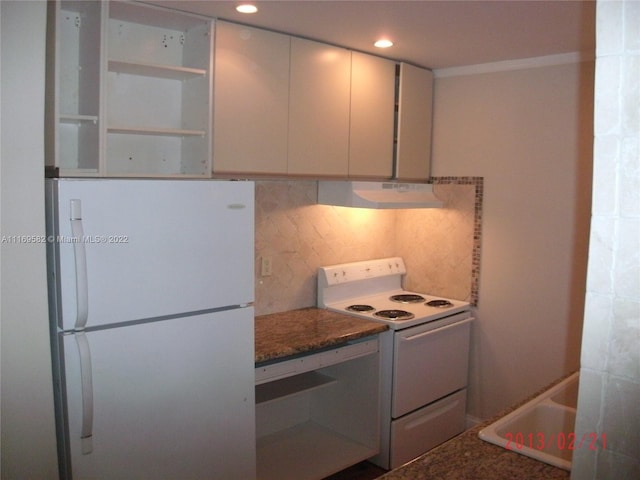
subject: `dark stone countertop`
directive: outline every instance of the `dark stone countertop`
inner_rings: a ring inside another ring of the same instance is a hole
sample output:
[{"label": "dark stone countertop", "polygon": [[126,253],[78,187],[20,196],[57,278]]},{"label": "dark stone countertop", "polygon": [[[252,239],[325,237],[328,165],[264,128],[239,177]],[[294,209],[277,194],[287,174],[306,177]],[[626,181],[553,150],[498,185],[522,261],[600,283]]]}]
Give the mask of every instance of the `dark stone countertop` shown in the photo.
[{"label": "dark stone countertop", "polygon": [[310,352],[345,343],[349,341],[384,332],[389,329],[386,324],[316,308],[312,307],[260,316],[255,317],[255,362],[258,363]]},{"label": "dark stone countertop", "polygon": [[570,478],[570,472],[564,470],[481,440],[478,436],[479,431],[542,393],[570,375],[566,375],[522,401],[490,419],[438,446],[409,463],[385,474],[378,480],[512,480],[516,479],[529,480],[565,480]]}]

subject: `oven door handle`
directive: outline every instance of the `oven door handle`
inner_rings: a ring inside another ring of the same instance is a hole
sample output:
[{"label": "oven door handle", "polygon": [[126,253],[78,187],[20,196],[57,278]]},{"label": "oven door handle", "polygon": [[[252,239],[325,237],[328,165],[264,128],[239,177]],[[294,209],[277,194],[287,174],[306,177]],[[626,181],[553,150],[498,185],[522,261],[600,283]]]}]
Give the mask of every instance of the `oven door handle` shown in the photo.
[{"label": "oven door handle", "polygon": [[407,342],[414,341],[426,336],[445,331],[446,330],[464,325],[473,321],[474,320],[473,316],[464,320],[460,321],[438,328],[424,332],[409,336],[403,337],[402,336],[400,340],[403,342]]}]

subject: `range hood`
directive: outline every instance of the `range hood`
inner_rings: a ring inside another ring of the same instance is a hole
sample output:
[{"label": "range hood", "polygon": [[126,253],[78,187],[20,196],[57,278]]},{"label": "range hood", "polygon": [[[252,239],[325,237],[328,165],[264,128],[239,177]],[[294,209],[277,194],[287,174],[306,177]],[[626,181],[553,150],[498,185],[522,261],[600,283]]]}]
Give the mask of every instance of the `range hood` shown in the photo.
[{"label": "range hood", "polygon": [[318,186],[318,204],[364,208],[383,209],[430,208],[443,207],[443,202],[433,194],[433,184],[427,184],[392,182],[342,181],[319,181]]}]

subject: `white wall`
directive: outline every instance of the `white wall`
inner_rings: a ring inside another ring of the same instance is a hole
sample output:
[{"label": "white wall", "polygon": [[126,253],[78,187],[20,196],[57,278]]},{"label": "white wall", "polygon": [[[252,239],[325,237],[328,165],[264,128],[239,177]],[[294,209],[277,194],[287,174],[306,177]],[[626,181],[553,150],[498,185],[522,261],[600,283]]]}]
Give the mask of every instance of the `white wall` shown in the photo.
[{"label": "white wall", "polygon": [[1,28],[1,170],[1,233],[4,239],[1,246],[1,438],[2,455],[1,478],[9,480],[35,479],[42,480],[58,478],[55,441],[48,321],[44,243],[30,243],[23,239],[10,239],[12,235],[44,236],[43,151],[45,32],[46,2],[4,1],[0,3]]},{"label": "white wall", "polygon": [[[576,427],[576,439],[586,438],[589,446],[575,450],[571,478],[575,480],[640,478],[640,160],[640,2],[599,2],[597,8],[597,27],[598,37],[596,69],[594,171],[594,195],[580,380],[580,386]],[[595,438],[599,439],[593,446],[590,440]]]},{"label": "white wall", "polygon": [[568,372],[578,368],[584,296],[592,155],[593,61],[464,75],[464,69],[456,69],[456,76],[443,76],[447,71],[436,72],[432,176],[484,176],[484,202],[479,306],[473,332],[468,414],[483,419],[520,400]]}]

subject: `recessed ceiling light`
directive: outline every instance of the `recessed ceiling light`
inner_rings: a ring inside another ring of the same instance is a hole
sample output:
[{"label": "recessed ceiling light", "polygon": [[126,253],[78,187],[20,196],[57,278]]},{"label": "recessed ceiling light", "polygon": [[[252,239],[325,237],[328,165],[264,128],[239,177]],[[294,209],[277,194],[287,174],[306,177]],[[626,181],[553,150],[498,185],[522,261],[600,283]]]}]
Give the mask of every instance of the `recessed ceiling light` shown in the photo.
[{"label": "recessed ceiling light", "polygon": [[258,9],[255,5],[251,4],[242,4],[238,6],[237,5],[236,10],[241,13],[245,13],[249,14],[252,13],[256,13]]},{"label": "recessed ceiling light", "polygon": [[375,46],[379,48],[388,48],[392,46],[393,46],[393,42],[391,40],[385,39],[380,39],[375,42],[374,45]]}]

